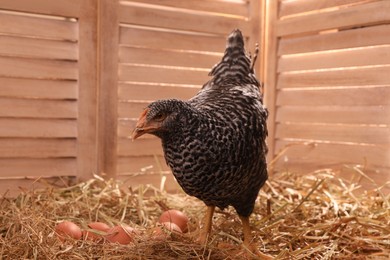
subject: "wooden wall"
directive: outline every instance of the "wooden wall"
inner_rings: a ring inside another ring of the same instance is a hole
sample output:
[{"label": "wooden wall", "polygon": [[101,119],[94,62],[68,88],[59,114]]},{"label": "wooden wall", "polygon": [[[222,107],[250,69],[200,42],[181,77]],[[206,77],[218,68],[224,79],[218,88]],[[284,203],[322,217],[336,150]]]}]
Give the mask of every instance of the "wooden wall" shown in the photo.
[{"label": "wooden wall", "polygon": [[305,173],[322,167],[327,168],[345,169],[345,165],[359,165],[361,169],[382,184],[390,179],[390,20],[390,1],[334,0],[326,0],[306,1],[302,0],[290,1],[268,1],[267,33],[268,38],[266,87],[268,107],[272,110],[270,121],[270,139],[271,157],[280,156],[275,166],[276,170],[291,170]]},{"label": "wooden wall", "polygon": [[150,183],[158,186],[163,176],[168,177],[167,189],[177,187],[164,162],[159,141],[149,136],[133,142],[128,138],[138,116],[146,105],[153,100],[164,98],[174,98],[187,99],[195,94],[203,83],[208,80],[208,72],[221,57],[225,47],[225,38],[234,28],[240,28],[247,37],[248,45],[253,50],[255,43],[260,40],[260,0],[223,1],[219,0],[134,0],[130,1],[108,0],[37,0],[33,1],[19,0],[2,0],[0,7],[0,192],[7,190],[15,191],[19,186],[24,187],[38,186],[36,179],[61,182],[91,178],[96,173],[124,180],[131,184]]}]

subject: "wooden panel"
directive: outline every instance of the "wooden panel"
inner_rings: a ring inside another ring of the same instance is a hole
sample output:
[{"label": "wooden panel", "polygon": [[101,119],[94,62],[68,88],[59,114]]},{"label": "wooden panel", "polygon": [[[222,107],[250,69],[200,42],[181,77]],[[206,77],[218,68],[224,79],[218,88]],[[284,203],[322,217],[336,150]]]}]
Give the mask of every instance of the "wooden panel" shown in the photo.
[{"label": "wooden panel", "polygon": [[[286,167],[290,162],[296,164],[301,163],[303,168],[305,164],[312,164],[317,165],[317,169],[323,166],[328,166],[348,164],[358,164],[365,165],[369,168],[380,167],[390,167],[390,150],[389,146],[383,145],[384,146],[366,145],[353,145],[331,144],[320,143],[305,145],[297,143],[297,145],[290,146],[285,154],[281,159],[281,164],[284,160]],[[276,151],[280,151],[282,149],[288,144],[296,143],[297,142],[276,141]]]},{"label": "wooden panel", "polygon": [[387,11],[390,9],[390,1],[380,1],[361,5],[353,6],[348,8],[344,8],[333,12],[315,13],[316,14],[302,16],[281,20],[277,22],[277,36],[284,36],[305,33],[309,33],[338,28],[351,28],[368,25],[378,24],[390,20],[390,12]]},{"label": "wooden panel", "polygon": [[161,50],[154,49],[140,48],[133,48],[121,47],[119,50],[119,61],[122,63],[133,63],[146,64],[159,65],[178,66],[211,69],[213,65],[220,61],[223,54],[211,55],[197,53],[193,53]]},{"label": "wooden panel", "polygon": [[390,144],[390,126],[384,127],[378,127],[342,125],[318,124],[277,124],[276,129],[276,138],[283,139],[317,140],[335,142],[369,143],[381,145]]},{"label": "wooden panel", "polygon": [[290,38],[281,38],[278,51],[279,55],[311,52],[342,49],[346,48],[365,47],[386,44],[390,44],[390,25],[380,25],[376,26],[361,28],[350,30],[338,31],[334,33],[319,34]]},{"label": "wooden panel", "polygon": [[6,36],[0,34],[0,54],[14,56],[54,59],[74,60],[78,60],[78,48],[77,43],[66,41],[59,41],[27,38]]},{"label": "wooden panel", "polygon": [[74,158],[38,159],[14,158],[16,159],[0,159],[0,172],[5,175],[14,177],[15,178],[19,176],[40,177],[65,176],[76,175],[76,159]]},{"label": "wooden panel", "polygon": [[76,139],[30,139],[22,138],[24,139],[6,138],[7,139],[0,138],[0,157],[5,158],[12,158],[29,157],[36,158],[59,157],[75,157],[77,150],[77,146]]},{"label": "wooden panel", "polygon": [[243,2],[234,2],[212,1],[186,0],[187,1],[178,0],[133,0],[129,1],[125,1],[129,3],[134,2],[152,4],[160,5],[164,6],[182,8],[187,9],[193,11],[205,11],[219,13],[229,14],[241,16],[248,16],[248,6]]},{"label": "wooden panel", "polygon": [[150,102],[136,101],[132,101],[134,102],[120,102],[118,105],[118,117],[121,118],[131,118],[138,119],[143,110],[145,109]]},{"label": "wooden panel", "polygon": [[346,106],[361,106],[390,105],[390,85],[385,87],[362,88],[340,88],[313,90],[306,90],[278,91],[277,101],[277,105],[282,106],[288,105],[291,106],[299,106],[303,104],[306,106],[329,106],[333,105]]},{"label": "wooden panel", "polygon": [[174,178],[172,174],[168,173],[169,174],[163,174],[163,175],[156,173],[158,174],[142,174],[134,176],[135,175],[118,175],[116,178],[122,182],[124,187],[128,186],[133,187],[137,187],[141,185],[151,185],[156,188],[160,188],[161,184],[162,176],[166,177],[166,178],[163,189],[166,191],[171,192],[175,192],[180,191],[182,190]]},{"label": "wooden panel", "polygon": [[[243,19],[237,19],[205,13],[201,14],[195,14],[183,12],[179,12],[172,10],[166,9],[149,8],[138,6],[122,6],[119,11],[119,18],[121,23],[136,24],[136,25],[151,26],[162,28],[166,28],[178,30],[185,30],[199,32],[215,33],[221,35],[226,35],[231,32],[235,28],[239,28],[243,31],[244,35],[250,34],[248,22]],[[153,19],[149,18],[153,17]]]},{"label": "wooden panel", "polygon": [[3,107],[0,111],[0,117],[11,117],[46,118],[77,118],[77,101],[57,101],[49,100],[27,99],[16,99],[0,98],[0,107]]},{"label": "wooden panel", "polygon": [[118,157],[118,163],[117,168],[118,174],[129,173],[143,172],[150,173],[155,172],[153,173],[158,173],[161,171],[170,171],[169,167],[166,165],[164,157],[161,155],[152,156],[154,155],[144,155],[146,156]]},{"label": "wooden panel", "polygon": [[333,68],[378,65],[383,65],[390,64],[390,45],[385,46],[371,47],[366,48],[352,49],[337,51],[307,54],[303,55],[283,56],[279,59],[278,72],[293,71]]},{"label": "wooden panel", "polygon": [[78,79],[78,66],[77,62],[53,60],[26,59],[20,58],[0,57],[0,76],[13,77],[48,79]]},{"label": "wooden panel", "polygon": [[130,140],[132,139],[127,139],[122,138],[118,139],[118,156],[134,156],[157,155],[162,155],[163,153],[161,142],[158,138],[138,139],[135,141]]},{"label": "wooden panel", "polygon": [[50,0],[36,0],[32,1],[16,0],[1,0],[1,8],[11,10],[34,13],[53,15],[59,16],[74,17],[78,17],[80,9],[80,0],[58,0],[54,1]]},{"label": "wooden panel", "polygon": [[164,99],[175,98],[179,99],[186,100],[196,95],[199,91],[201,87],[187,87],[173,86],[151,85],[144,85],[132,84],[120,83],[118,87],[119,96],[119,100],[136,100],[134,99],[143,100],[148,100],[153,101],[159,99]]},{"label": "wooden panel", "polygon": [[308,107],[303,104],[300,106],[285,106],[279,107],[276,113],[276,122],[295,122],[318,123],[329,123],[352,124],[386,124],[390,125],[390,106],[363,106],[365,107],[357,106],[314,106]]},{"label": "wooden panel", "polygon": [[353,69],[334,70],[324,71],[316,71],[304,73],[290,73],[292,74],[284,73],[280,74],[278,84],[278,88],[284,88],[317,87],[340,86],[361,86],[370,85],[368,86],[377,85],[390,85],[390,77],[388,77],[390,70],[390,66],[384,66],[382,67],[363,68]]},{"label": "wooden panel", "polygon": [[75,120],[57,120],[35,119],[20,119],[0,118],[0,137],[40,137],[44,138],[49,137],[77,137],[77,125]]},{"label": "wooden panel", "polygon": [[119,80],[122,81],[143,82],[160,83],[188,84],[197,85],[202,85],[210,79],[208,75],[208,70],[195,70],[174,68],[152,67],[131,65],[127,65],[119,64]]},{"label": "wooden panel", "polygon": [[7,78],[0,77],[0,96],[7,97],[19,97],[32,98],[55,99],[77,99],[78,95],[78,83],[75,81],[67,81],[45,80],[29,79]]},{"label": "wooden panel", "polygon": [[193,34],[186,34],[182,33],[140,29],[127,27],[120,27],[120,44],[135,46],[141,46],[150,48],[163,49],[185,50],[204,51],[210,51],[219,52],[224,51],[226,43],[226,36],[209,36]]},{"label": "wooden panel", "polygon": [[358,0],[319,0],[313,1],[297,0],[295,1],[290,1],[282,2],[280,6],[280,11],[279,16],[282,17],[299,13],[303,13],[313,11],[315,11],[328,8],[344,6],[345,5],[358,4],[362,2],[366,2],[368,1]]},{"label": "wooden panel", "polygon": [[53,39],[62,39],[66,40],[77,41],[78,37],[78,24],[74,21],[63,19],[54,19],[28,16],[28,14],[12,14],[0,13],[0,32],[4,34],[12,34],[30,36]]}]

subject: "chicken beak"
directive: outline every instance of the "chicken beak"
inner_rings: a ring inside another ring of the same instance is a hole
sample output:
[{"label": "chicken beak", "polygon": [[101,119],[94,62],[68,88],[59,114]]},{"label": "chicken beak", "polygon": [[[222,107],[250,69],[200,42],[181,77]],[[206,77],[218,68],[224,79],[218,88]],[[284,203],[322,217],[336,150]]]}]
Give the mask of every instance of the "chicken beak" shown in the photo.
[{"label": "chicken beak", "polygon": [[133,141],[141,136],[147,132],[146,126],[147,124],[146,116],[149,110],[150,109],[145,109],[141,114],[137,122],[136,126],[131,135],[131,138]]}]

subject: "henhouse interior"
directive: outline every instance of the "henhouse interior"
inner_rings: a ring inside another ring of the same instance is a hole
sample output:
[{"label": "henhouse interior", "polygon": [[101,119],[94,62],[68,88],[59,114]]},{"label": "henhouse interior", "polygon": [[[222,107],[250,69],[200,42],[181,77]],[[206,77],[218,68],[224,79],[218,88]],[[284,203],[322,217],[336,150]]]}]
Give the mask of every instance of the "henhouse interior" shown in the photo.
[{"label": "henhouse interior", "polygon": [[390,1],[386,0],[24,0],[1,0],[0,5],[0,259],[390,259]]}]

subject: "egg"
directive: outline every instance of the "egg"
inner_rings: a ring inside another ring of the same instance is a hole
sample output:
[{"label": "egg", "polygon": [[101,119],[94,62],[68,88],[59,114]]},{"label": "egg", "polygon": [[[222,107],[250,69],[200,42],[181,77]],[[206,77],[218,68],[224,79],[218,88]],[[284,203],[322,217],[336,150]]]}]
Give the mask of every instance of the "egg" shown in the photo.
[{"label": "egg", "polygon": [[82,232],[79,226],[72,222],[68,221],[64,221],[60,223],[55,227],[55,231],[59,239],[63,242],[68,239],[75,239],[77,240],[81,238],[82,236]]},{"label": "egg", "polygon": [[177,225],[181,230],[184,233],[188,231],[188,217],[182,212],[178,210],[168,210],[164,212],[163,212],[159,218],[158,222],[161,223],[167,222],[171,222]]},{"label": "egg", "polygon": [[94,231],[92,231],[83,230],[83,238],[89,240],[97,240],[103,237],[99,234],[95,232],[94,233],[95,230],[98,231],[107,232],[110,228],[107,224],[100,222],[91,222],[93,223],[89,223],[88,226],[91,230],[92,228]]},{"label": "egg", "polygon": [[179,226],[174,223],[170,222],[164,222],[160,224],[162,225],[156,227],[151,230],[151,235],[152,239],[157,240],[164,240],[168,238],[171,234],[172,232],[181,233],[182,233],[182,231]]},{"label": "egg", "polygon": [[107,231],[107,235],[105,237],[109,242],[122,244],[124,245],[128,244],[133,241],[134,237],[137,233],[136,230],[131,227],[118,225],[111,228]]}]

